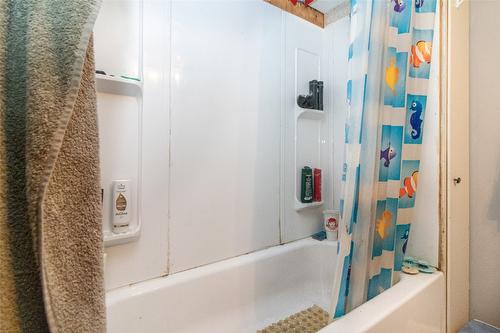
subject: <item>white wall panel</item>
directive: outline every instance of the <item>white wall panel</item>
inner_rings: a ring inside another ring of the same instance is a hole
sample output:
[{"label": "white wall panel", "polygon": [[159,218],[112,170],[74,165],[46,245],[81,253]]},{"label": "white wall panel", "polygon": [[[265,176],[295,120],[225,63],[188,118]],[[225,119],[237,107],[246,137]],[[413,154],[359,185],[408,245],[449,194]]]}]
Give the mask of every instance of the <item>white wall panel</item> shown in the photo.
[{"label": "white wall panel", "polygon": [[328,65],[324,60],[323,37],[324,30],[306,21],[288,13],[283,13],[284,17],[285,40],[284,55],[285,59],[284,74],[284,109],[283,122],[284,126],[283,207],[283,215],[281,233],[283,243],[307,237],[322,230],[322,212],[324,206],[310,207],[297,211],[296,204],[300,198],[300,170],[306,165],[315,168],[322,168],[323,194],[325,194],[328,182],[324,182],[330,172],[328,163],[331,152],[327,143],[328,137],[328,115],[332,111],[328,109],[328,103],[325,104],[325,115],[319,120],[314,120],[302,118],[296,119],[297,99],[298,94],[307,95],[309,92],[308,81],[315,80],[325,80],[325,90],[329,89],[326,77]]},{"label": "white wall panel", "polygon": [[333,172],[333,204],[335,209],[339,209],[341,194],[341,180],[343,172],[345,127],[348,106],[347,99],[348,61],[349,37],[350,21],[348,17],[345,17],[328,26],[327,29],[333,29],[333,85],[330,87],[333,101]]},{"label": "white wall panel", "polygon": [[136,77],[140,75],[139,55],[141,51],[139,41],[141,37],[139,28],[141,19],[140,10],[141,4],[141,0],[103,0],[97,20],[94,27],[94,39],[96,54],[96,69],[105,70],[107,74],[126,75]]},{"label": "white wall panel", "polygon": [[[143,26],[144,32],[142,44],[140,39],[140,1],[134,0],[123,1],[105,0],[94,31],[96,41],[95,52],[97,67],[109,73],[139,76],[142,71],[144,87],[142,116],[139,114],[138,99],[126,96],[106,94],[98,94],[98,106],[101,149],[101,167],[102,181],[105,188],[104,213],[104,223],[110,223],[109,217],[110,193],[108,185],[112,179],[133,179],[134,217],[142,219],[142,230],[139,239],[130,243],[106,248],[105,276],[106,290],[160,276],[167,272],[168,154],[168,142],[169,120],[168,105],[169,35],[170,3],[152,0],[145,0],[143,9],[146,19]],[[143,67],[141,68],[139,52],[141,43],[144,51]]]},{"label": "white wall panel", "polygon": [[278,244],[279,240],[280,115],[281,19],[281,10],[262,1],[227,1],[174,1],[172,9],[172,68],[171,133],[170,216],[170,271],[175,272]]}]

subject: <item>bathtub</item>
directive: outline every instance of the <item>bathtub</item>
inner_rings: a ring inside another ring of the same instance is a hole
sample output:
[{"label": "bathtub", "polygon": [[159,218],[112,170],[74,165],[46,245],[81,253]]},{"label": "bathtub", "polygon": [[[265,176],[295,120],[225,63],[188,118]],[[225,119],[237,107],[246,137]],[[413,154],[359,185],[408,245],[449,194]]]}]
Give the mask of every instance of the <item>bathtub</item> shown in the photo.
[{"label": "bathtub", "polygon": [[[195,333],[254,332],[285,317],[315,304],[327,310],[330,305],[337,243],[305,239],[197,268],[110,291],[106,298],[109,333],[163,333],[170,332]],[[442,275],[438,273],[431,275],[404,276],[399,284],[324,328],[320,333],[358,332],[443,332],[444,312],[444,284]]]}]

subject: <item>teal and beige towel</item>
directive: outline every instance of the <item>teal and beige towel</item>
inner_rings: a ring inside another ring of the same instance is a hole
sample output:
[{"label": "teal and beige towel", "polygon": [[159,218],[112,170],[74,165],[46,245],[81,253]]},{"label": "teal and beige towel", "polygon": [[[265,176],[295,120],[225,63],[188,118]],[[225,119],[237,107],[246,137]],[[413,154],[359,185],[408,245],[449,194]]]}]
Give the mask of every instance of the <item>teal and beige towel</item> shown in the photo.
[{"label": "teal and beige towel", "polygon": [[102,246],[97,124],[93,53],[91,35],[100,0],[0,0],[0,332],[72,333],[105,331],[105,314],[102,259]]}]

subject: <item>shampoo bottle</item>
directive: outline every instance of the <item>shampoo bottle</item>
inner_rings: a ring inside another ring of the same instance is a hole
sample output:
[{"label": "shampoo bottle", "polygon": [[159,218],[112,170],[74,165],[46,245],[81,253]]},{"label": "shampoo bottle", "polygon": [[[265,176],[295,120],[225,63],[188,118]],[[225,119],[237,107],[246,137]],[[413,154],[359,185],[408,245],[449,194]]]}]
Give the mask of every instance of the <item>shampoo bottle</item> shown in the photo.
[{"label": "shampoo bottle", "polygon": [[321,169],[315,168],[313,170],[313,191],[314,189],[313,201],[319,202],[322,201],[322,180]]},{"label": "shampoo bottle", "polygon": [[131,197],[130,192],[131,192],[129,180],[117,180],[113,182],[113,202],[112,200],[113,208],[112,213],[113,233],[123,233],[128,231],[130,226],[131,214]]},{"label": "shampoo bottle", "polygon": [[311,203],[313,200],[313,177],[312,170],[310,167],[306,166],[302,169],[301,178],[301,202],[304,203]]}]

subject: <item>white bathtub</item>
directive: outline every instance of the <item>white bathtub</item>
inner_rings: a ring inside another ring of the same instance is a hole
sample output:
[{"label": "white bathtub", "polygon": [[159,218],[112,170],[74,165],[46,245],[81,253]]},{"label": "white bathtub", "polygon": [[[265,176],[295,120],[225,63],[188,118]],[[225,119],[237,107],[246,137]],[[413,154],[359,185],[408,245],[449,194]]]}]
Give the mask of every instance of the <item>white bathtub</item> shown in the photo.
[{"label": "white bathtub", "polygon": [[339,320],[332,323],[320,331],[320,333],[356,333],[360,332],[379,333],[445,333],[445,289],[443,273],[439,272],[434,274],[419,274],[415,276],[402,275],[400,282],[375,298],[355,309]]},{"label": "white bathtub", "polygon": [[[328,310],[330,304],[334,262],[336,258],[336,243],[307,239],[275,247],[183,272],[121,288],[107,293],[108,333],[165,333],[169,332],[196,333],[218,333],[253,332],[289,315],[315,304]],[[444,296],[444,284],[441,274],[404,277],[399,284],[325,328],[321,333],[358,332],[443,332]]]}]

